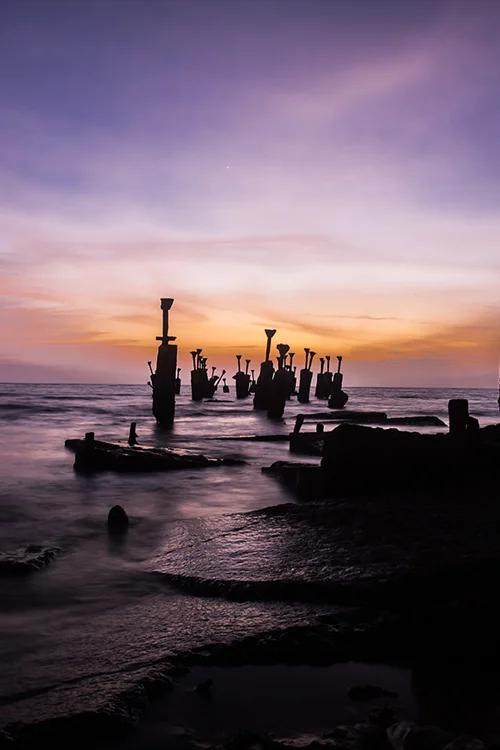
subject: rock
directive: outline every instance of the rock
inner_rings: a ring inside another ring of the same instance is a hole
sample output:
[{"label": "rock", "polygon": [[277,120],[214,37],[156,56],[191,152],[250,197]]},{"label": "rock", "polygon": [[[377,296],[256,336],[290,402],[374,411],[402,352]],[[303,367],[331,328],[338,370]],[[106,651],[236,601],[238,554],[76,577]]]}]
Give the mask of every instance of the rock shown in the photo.
[{"label": "rock", "polygon": [[54,547],[31,544],[23,548],[23,547],[0,554],[0,575],[24,575],[29,574],[46,567],[61,551],[59,547]]},{"label": "rock", "polygon": [[129,526],[129,519],[127,514],[123,507],[119,505],[115,505],[109,511],[107,524],[109,532],[123,532],[127,530]]},{"label": "rock", "polygon": [[382,697],[397,698],[397,693],[385,690],[379,686],[369,685],[358,685],[350,688],[348,692],[349,698],[354,701],[367,701]]},{"label": "rock", "polygon": [[99,471],[111,471],[136,473],[212,467],[219,466],[234,466],[244,464],[245,460],[235,457],[210,458],[203,455],[163,448],[130,447],[117,444],[94,440],[67,439],[64,446],[75,453],[74,470],[84,473],[91,473]]},{"label": "rock", "polygon": [[442,750],[451,741],[451,735],[438,727],[430,726],[420,726],[408,721],[402,721],[393,725],[387,729],[387,737],[391,745],[394,750]]},{"label": "rock", "polygon": [[415,426],[427,426],[446,427],[446,423],[438,417],[433,415],[418,415],[416,416],[387,418],[387,424]]},{"label": "rock", "polygon": [[461,486],[467,482],[477,482],[478,478],[497,481],[500,474],[500,445],[488,442],[482,429],[470,439],[466,437],[457,439],[447,434],[425,434],[398,430],[394,428],[384,429],[344,423],[325,434],[323,459],[321,465],[325,473],[325,489],[329,496],[335,496],[405,489],[440,486]]}]

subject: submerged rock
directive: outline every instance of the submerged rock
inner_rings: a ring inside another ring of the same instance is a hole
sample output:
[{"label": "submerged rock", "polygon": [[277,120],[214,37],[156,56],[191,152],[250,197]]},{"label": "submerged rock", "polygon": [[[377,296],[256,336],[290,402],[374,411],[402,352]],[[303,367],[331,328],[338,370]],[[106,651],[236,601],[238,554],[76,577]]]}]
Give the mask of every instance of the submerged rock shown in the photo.
[{"label": "submerged rock", "polygon": [[123,532],[127,530],[129,526],[129,519],[127,514],[123,507],[119,505],[114,505],[109,512],[107,522],[108,530],[111,532]]},{"label": "submerged rock", "polygon": [[56,547],[37,545],[29,545],[23,548],[19,548],[10,552],[0,553],[0,575],[24,575],[29,574],[46,567],[55,557],[61,553],[61,549]]}]

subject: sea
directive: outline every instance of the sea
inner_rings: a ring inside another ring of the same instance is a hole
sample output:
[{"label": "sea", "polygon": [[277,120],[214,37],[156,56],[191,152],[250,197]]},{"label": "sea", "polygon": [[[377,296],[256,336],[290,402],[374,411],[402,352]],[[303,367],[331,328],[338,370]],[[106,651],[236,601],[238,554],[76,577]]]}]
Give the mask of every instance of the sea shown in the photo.
[{"label": "sea", "polygon": [[[314,562],[314,547],[308,552],[309,564],[304,566],[298,544],[288,544],[282,527],[271,544],[260,544],[258,519],[260,510],[297,501],[282,484],[260,470],[275,461],[290,459],[287,441],[245,441],[240,438],[257,435],[287,435],[298,413],[311,414],[327,410],[325,402],[312,400],[308,407],[289,401],[282,422],[273,422],[253,410],[251,399],[236,401],[233,389],[211,401],[193,403],[186,385],[177,399],[175,426],[169,431],[159,429],[152,418],[150,389],[142,385],[41,384],[0,384],[1,443],[0,480],[0,559],[22,558],[28,548],[57,550],[52,562],[29,575],[0,576],[0,705],[1,725],[50,719],[101,707],[177,653],[215,643],[226,643],[254,634],[315,621],[322,606],[288,601],[232,601],[223,597],[193,595],[173,585],[158,573],[201,579],[237,580],[243,576],[241,559],[245,560],[244,575],[259,581],[276,573],[306,577]],[[171,447],[210,455],[244,458],[245,464],[153,474],[77,474],[73,469],[74,455],[65,448],[65,440],[93,431],[97,439],[126,442],[131,421],[136,421],[139,445]],[[446,421],[449,398],[468,398],[471,412],[483,425],[499,422],[497,389],[350,388],[348,408],[387,412],[389,416],[436,415]],[[131,522],[127,537],[119,541],[108,537],[106,522],[109,509],[117,503],[125,507]],[[434,433],[441,428],[423,428]]]}]

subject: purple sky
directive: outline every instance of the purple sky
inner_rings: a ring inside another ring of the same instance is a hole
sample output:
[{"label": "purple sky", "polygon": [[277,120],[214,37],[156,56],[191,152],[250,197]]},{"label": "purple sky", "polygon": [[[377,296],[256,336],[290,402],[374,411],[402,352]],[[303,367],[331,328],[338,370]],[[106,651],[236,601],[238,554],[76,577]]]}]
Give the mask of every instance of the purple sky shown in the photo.
[{"label": "purple sky", "polygon": [[264,326],[278,327],[280,340],[346,358],[346,375],[353,384],[495,385],[498,374],[500,315],[500,3],[494,1],[274,0],[2,0],[0,7],[0,267],[2,275],[0,380],[142,381],[160,326],[159,297],[176,297],[172,318],[185,368],[189,349],[203,345],[212,362],[225,365],[237,350],[260,362]]}]

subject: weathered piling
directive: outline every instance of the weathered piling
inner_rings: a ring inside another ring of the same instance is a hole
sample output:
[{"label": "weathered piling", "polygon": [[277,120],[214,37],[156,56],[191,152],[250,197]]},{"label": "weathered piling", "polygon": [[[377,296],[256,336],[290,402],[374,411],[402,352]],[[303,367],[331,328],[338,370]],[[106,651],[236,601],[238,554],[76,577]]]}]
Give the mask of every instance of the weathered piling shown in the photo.
[{"label": "weathered piling", "polygon": [[95,434],[93,431],[85,433],[84,439],[78,451],[76,450],[74,468],[77,470],[85,471],[87,466],[91,465],[94,459],[94,455],[96,447]]},{"label": "weathered piling", "polygon": [[289,349],[289,345],[283,344],[278,344],[277,347],[279,353],[278,362],[278,368],[275,373],[272,381],[267,411],[269,419],[281,419],[283,415],[290,387],[290,371],[286,369],[285,365],[287,353]]},{"label": "weathered piling", "polygon": [[332,390],[332,386],[333,374],[330,369],[331,355],[325,355],[326,363],[326,370],[324,374],[324,382],[325,394],[324,398],[328,399],[331,394]]},{"label": "weathered piling", "polygon": [[295,394],[296,390],[296,384],[295,369],[293,366],[293,360],[295,356],[295,352],[291,352],[288,356],[289,356],[289,361],[287,367],[289,374],[289,384],[290,382],[288,397],[286,398],[290,399]]},{"label": "weathered piling", "polygon": [[329,408],[338,409],[343,409],[348,400],[348,394],[342,390],[343,376],[341,372],[342,356],[338,354],[337,358],[338,362],[338,368],[335,374],[334,373],[331,394],[328,403]]},{"label": "weathered piling", "polygon": [[274,372],[274,367],[270,357],[271,340],[276,333],[276,329],[265,329],[267,340],[265,358],[260,367],[260,373],[255,388],[253,405],[256,410],[264,410],[268,408]]},{"label": "weathered piling", "polygon": [[451,435],[457,435],[464,434],[467,429],[467,422],[469,417],[468,400],[464,399],[451,399],[448,403],[449,431]]},{"label": "weathered piling", "polygon": [[477,419],[469,415],[469,405],[467,399],[451,399],[448,403],[449,429],[450,436],[459,438],[462,437],[473,438],[474,434],[477,434],[479,430],[479,423]]},{"label": "weathered piling", "polygon": [[223,392],[225,393],[229,393],[230,391],[230,389],[228,385],[227,384],[225,376],[223,379]]},{"label": "weathered piling", "polygon": [[181,380],[180,376],[181,368],[177,368],[177,375],[175,381],[175,394],[178,395],[180,394],[181,386]]},{"label": "weathered piling", "polygon": [[245,363],[245,376],[247,381],[246,385],[247,391],[247,397],[250,393],[251,383],[251,379],[249,371],[251,360],[246,358]]},{"label": "weathered piling", "polygon": [[324,371],[325,361],[325,357],[320,357],[320,371],[317,375],[315,390],[315,397],[319,399],[323,399],[328,397],[324,395],[325,387]]},{"label": "weathered piling", "polygon": [[202,349],[198,349],[190,353],[193,359],[193,368],[191,372],[191,383],[192,401],[200,401],[207,396],[208,386],[208,378],[206,368],[206,359],[201,357]]},{"label": "weathered piling", "polygon": [[137,441],[136,422],[131,422],[129,432],[128,443],[131,447],[132,446],[136,445]]},{"label": "weathered piling", "polygon": [[[213,398],[216,391],[219,383],[222,377],[215,374],[217,368],[213,366],[212,371],[210,378],[208,376],[207,359],[203,357],[203,370],[205,374],[204,383],[204,398]],[[222,373],[225,374],[225,371]]]},{"label": "weathered piling", "polygon": [[311,350],[308,348],[304,348],[305,356],[305,367],[301,369],[299,378],[298,401],[301,403],[308,403],[310,398],[310,390],[312,379],[312,372],[310,368],[310,354]]},{"label": "weathered piling", "polygon": [[204,384],[204,390],[203,397],[207,399],[211,399],[214,395],[216,389],[214,377],[208,378],[208,374],[206,380]]},{"label": "weathered piling", "polygon": [[298,414],[295,421],[293,433],[296,434],[300,433],[301,428],[304,422],[305,418],[303,414]]},{"label": "weathered piling", "polygon": [[252,368],[251,373],[251,384],[249,389],[249,393],[255,393],[256,384],[255,377],[255,372]]},{"label": "weathered piling", "polygon": [[246,370],[244,373],[241,368],[241,361],[242,355],[236,355],[237,361],[237,371],[233,378],[235,382],[236,395],[237,399],[244,399],[249,395],[250,377],[248,373],[248,367],[250,363],[250,360],[246,360]]},{"label": "weathered piling", "polygon": [[172,298],[161,298],[161,307],[163,314],[163,330],[161,336],[156,337],[156,340],[161,342],[158,349],[156,371],[151,374],[151,381],[153,400],[153,414],[158,424],[169,427],[173,424],[175,413],[175,390],[177,355],[177,346],[170,343],[177,337],[170,336],[168,331],[169,327],[169,312],[174,301]]}]

